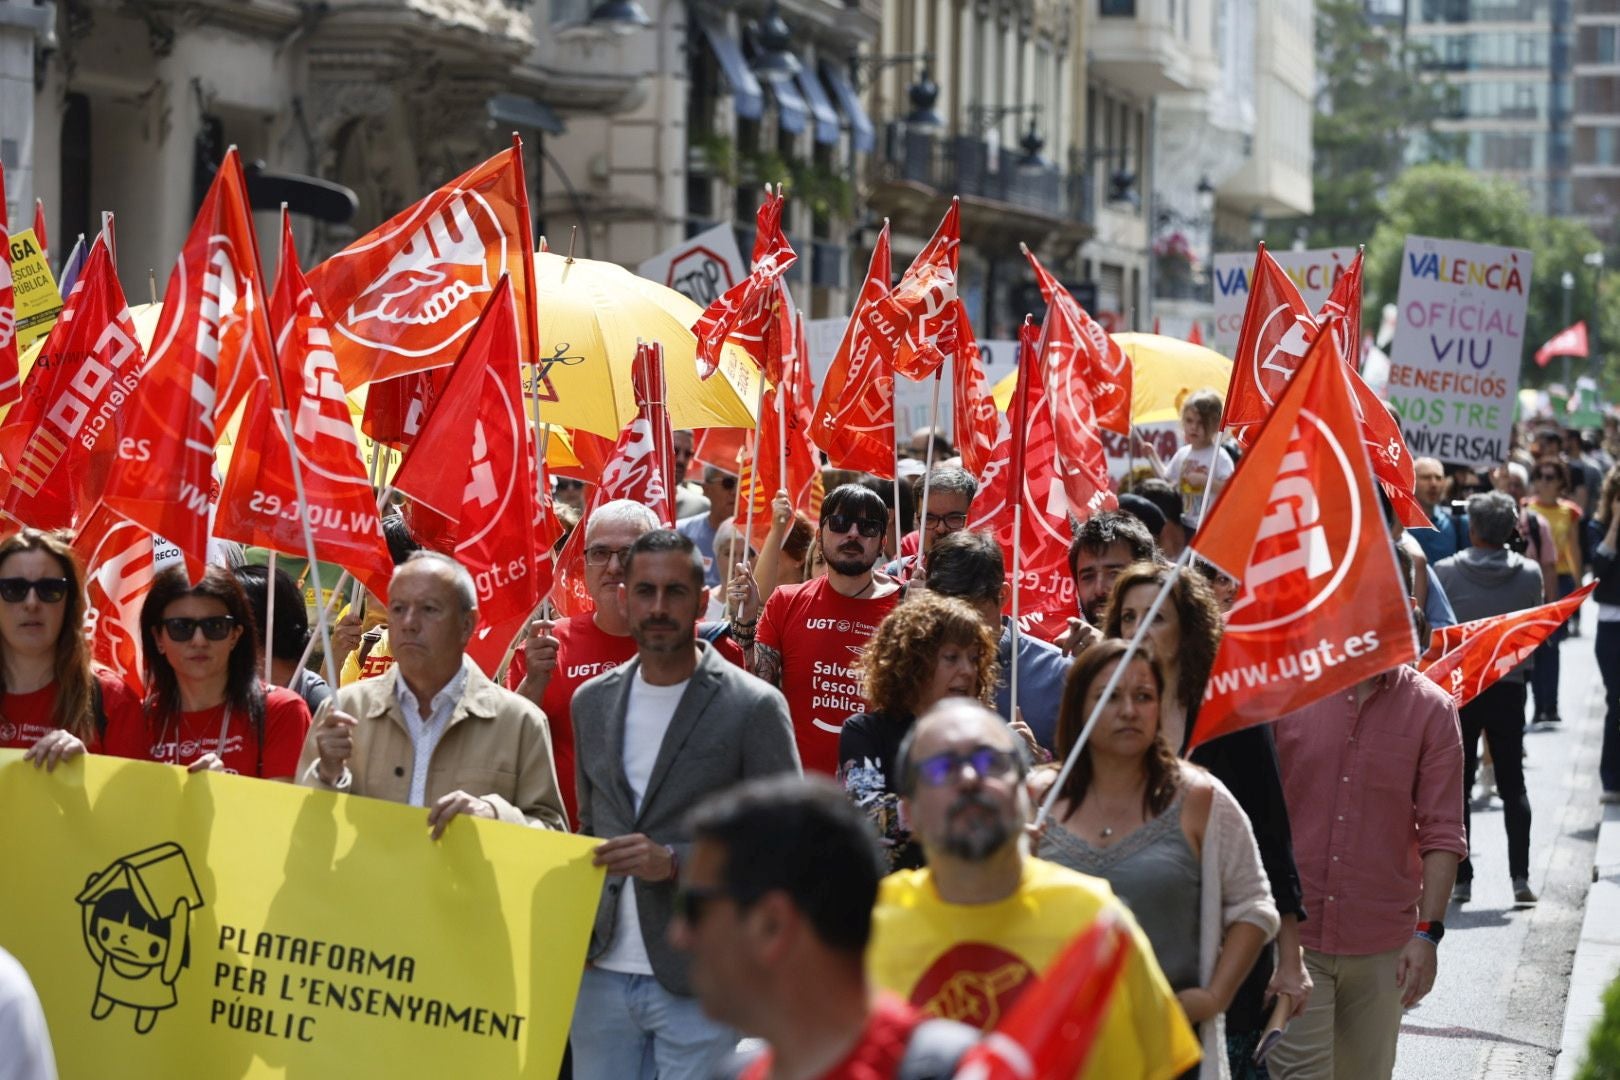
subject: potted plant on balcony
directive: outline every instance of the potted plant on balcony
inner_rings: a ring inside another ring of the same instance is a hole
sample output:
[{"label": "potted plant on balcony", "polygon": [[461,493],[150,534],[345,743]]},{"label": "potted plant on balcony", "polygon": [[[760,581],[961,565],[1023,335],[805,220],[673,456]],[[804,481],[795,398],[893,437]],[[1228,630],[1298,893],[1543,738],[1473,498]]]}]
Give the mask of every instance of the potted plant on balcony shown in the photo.
[{"label": "potted plant on balcony", "polygon": [[1176,230],[1161,235],[1154,240],[1152,250],[1155,261],[1155,271],[1161,281],[1183,283],[1191,281],[1198,267],[1198,259],[1191,242],[1184,232]]}]

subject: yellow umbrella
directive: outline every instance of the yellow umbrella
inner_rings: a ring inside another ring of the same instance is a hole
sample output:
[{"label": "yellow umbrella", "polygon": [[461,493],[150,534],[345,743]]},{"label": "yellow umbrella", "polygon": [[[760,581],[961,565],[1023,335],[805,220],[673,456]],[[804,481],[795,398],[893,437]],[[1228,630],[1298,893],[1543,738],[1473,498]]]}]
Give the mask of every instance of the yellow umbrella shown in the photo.
[{"label": "yellow umbrella", "polygon": [[719,371],[706,382],[698,376],[695,359],[696,339],[690,328],[703,309],[683,295],[613,264],[540,251],[535,258],[540,349],[546,386],[542,390],[541,417],[549,422],[614,438],[637,415],[630,372],[638,339],[663,345],[670,422],[674,428],[754,427],[760,375],[752,360],[738,346],[726,345]]},{"label": "yellow umbrella", "polygon": [[[1138,333],[1119,333],[1110,336],[1122,346],[1132,362],[1132,423],[1138,425],[1173,422],[1179,419],[1181,404],[1189,394],[1203,389],[1213,389],[1223,400],[1230,379],[1231,361],[1208,348],[1168,336]],[[1017,370],[996,383],[992,393],[998,408],[1006,410],[1015,390]]]}]

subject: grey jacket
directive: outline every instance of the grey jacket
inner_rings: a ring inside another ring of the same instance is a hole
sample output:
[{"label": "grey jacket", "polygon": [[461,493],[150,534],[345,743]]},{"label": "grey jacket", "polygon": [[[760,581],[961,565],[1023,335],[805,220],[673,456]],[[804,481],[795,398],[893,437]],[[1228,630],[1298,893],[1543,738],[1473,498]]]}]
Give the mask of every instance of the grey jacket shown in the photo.
[{"label": "grey jacket", "polygon": [[[802,771],[785,700],[777,689],[726,661],[705,642],[699,640],[700,660],[665,734],[638,812],[623,769],[623,744],[629,691],[639,666],[639,658],[589,680],[576,691],[572,706],[576,752],[577,797],[580,834],[605,838],[640,833],[657,843],[671,845],[682,860],[690,849],[684,818],[700,800],[741,780],[768,774]],[[644,945],[659,983],[672,993],[691,996],[686,958],[667,944],[665,933],[672,911],[675,884],[609,876],[598,909],[586,959],[595,960],[608,949],[616,923],[619,896],[627,881],[633,883]]]},{"label": "grey jacket", "polygon": [[[1469,547],[1433,566],[1459,622],[1463,623],[1537,606],[1544,602],[1542,570],[1538,564],[1506,548],[1492,549]],[[1522,682],[1533,661],[1528,658],[1503,677],[1507,681]]]}]

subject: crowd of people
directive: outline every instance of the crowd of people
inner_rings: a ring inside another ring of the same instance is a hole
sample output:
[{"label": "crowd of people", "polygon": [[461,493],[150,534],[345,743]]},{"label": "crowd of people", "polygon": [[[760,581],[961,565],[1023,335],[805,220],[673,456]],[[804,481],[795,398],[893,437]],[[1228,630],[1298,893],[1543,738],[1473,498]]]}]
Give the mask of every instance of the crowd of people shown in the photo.
[{"label": "crowd of people", "polygon": [[[676,438],[681,519],[670,528],[639,502],[607,502],[582,521],[588,614],[537,617],[501,677],[490,679],[465,653],[479,619],[472,577],[450,556],[415,548],[405,511],[384,524],[396,565],[387,600],[360,600],[335,623],[328,670],[343,670],[336,688],[300,662],[311,634],[300,587],[280,568],[211,565],[196,585],[178,567],[160,573],[141,614],[146,698],[93,666],[83,637],[84,574],[62,536],[24,528],[0,542],[0,742],[48,771],[86,751],[269,779],[420,807],[433,840],[464,815],[599,838],[593,859],[607,873],[571,1025],[565,1073],[580,1078],[947,1076],[1076,935],[1099,922],[1123,925],[1128,958],[1082,1075],[1093,1077],[1390,1076],[1402,1015],[1435,985],[1448,904],[1471,902],[1469,794],[1502,799],[1514,899],[1532,905],[1525,725],[1560,724],[1558,636],[1462,710],[1412,667],[1398,667],[1274,721],[1187,748],[1238,582],[1209,567],[1173,569],[1234,459],[1213,441],[1221,400],[1203,392],[1186,400],[1182,451],[1127,478],[1119,506],[1078,524],[1068,556],[1079,607],[1057,643],[1014,632],[1004,556],[994,537],[968,529],[979,485],[930,431],[935,463],[909,487],[831,472],[816,521],[798,516],[782,494],[757,555],[732,528],[738,478],[711,464],[689,485],[690,437]],[[1596,654],[1608,690],[1601,770],[1605,799],[1620,800],[1620,474],[1603,446],[1540,428],[1489,475],[1417,461],[1418,497],[1436,528],[1405,531],[1387,514],[1419,631],[1537,605],[1597,578]],[[1033,808],[1050,797],[1051,815],[1036,829]]]}]

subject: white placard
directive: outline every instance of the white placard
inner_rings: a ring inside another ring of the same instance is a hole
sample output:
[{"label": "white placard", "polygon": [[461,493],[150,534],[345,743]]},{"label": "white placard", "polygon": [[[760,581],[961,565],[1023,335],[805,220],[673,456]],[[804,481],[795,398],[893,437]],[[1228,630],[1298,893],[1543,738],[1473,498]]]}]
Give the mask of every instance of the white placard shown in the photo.
[{"label": "white placard", "polygon": [[[1254,252],[1216,253],[1213,258],[1214,290],[1214,331],[1210,347],[1227,358],[1234,355],[1242,319],[1249,294],[1249,283],[1256,257]],[[1334,284],[1354,260],[1356,249],[1350,246],[1327,249],[1289,250],[1267,249],[1294,284],[1312,313],[1317,312],[1330,293]]]},{"label": "white placard", "polygon": [[1386,393],[1413,455],[1479,467],[1499,465],[1508,455],[1524,342],[1526,312],[1533,257],[1528,250],[1408,235],[1404,249],[1397,306],[1397,321]]},{"label": "white placard", "polygon": [[747,268],[737,244],[735,233],[728,224],[720,224],[643,262],[637,269],[638,275],[675,289],[704,308],[747,275]]}]

